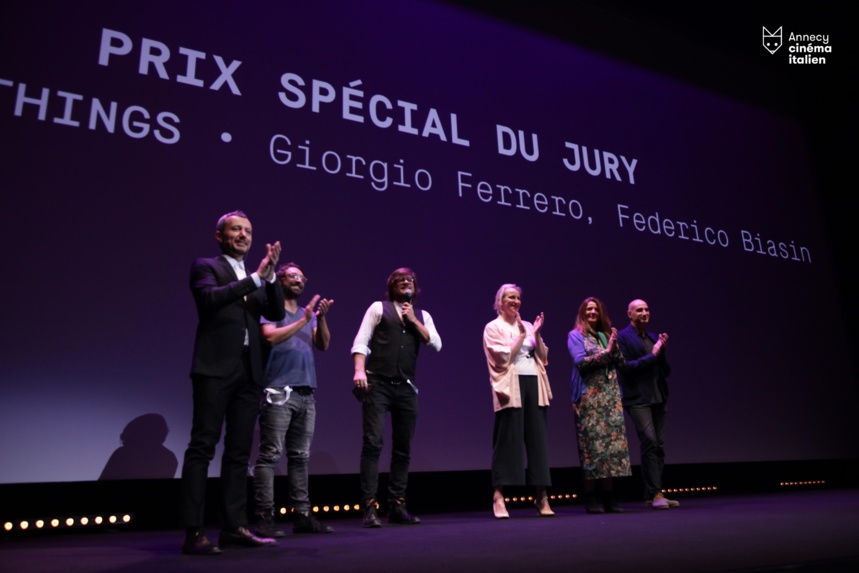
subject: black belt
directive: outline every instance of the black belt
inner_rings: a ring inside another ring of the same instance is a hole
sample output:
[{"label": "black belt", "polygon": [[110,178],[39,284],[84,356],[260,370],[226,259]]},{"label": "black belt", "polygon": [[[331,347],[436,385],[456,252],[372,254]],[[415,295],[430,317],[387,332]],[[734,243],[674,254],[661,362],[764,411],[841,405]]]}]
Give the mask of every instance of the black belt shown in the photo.
[{"label": "black belt", "polygon": [[305,396],[312,395],[314,392],[314,388],[307,386],[300,386],[298,387],[292,387],[292,391],[300,395]]}]

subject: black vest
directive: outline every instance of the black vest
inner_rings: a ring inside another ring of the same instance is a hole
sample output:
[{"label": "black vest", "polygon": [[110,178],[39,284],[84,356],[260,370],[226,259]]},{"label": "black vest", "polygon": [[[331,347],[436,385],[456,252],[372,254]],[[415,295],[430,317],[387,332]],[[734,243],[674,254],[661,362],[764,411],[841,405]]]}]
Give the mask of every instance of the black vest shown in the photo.
[{"label": "black vest", "polygon": [[[400,318],[393,302],[389,301],[382,301],[383,311],[380,322],[375,328],[369,345],[370,353],[366,360],[365,366],[369,378],[374,379],[395,380],[404,381],[409,380],[414,382],[416,362],[421,342],[420,335],[414,327],[405,324]],[[422,316],[421,311],[415,307],[414,312],[416,317]]]}]

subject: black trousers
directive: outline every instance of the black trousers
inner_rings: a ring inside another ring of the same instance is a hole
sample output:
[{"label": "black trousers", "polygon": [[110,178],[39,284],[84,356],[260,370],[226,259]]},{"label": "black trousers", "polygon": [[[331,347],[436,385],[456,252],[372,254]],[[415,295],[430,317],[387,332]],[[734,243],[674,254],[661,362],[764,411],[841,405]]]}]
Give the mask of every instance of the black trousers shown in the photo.
[{"label": "black trousers", "polygon": [[362,501],[366,502],[377,497],[379,466],[379,460],[382,448],[386,416],[390,412],[392,425],[392,447],[387,497],[389,501],[405,498],[410,462],[411,441],[414,435],[419,411],[417,394],[413,386],[405,382],[372,381],[369,399],[362,404],[363,426],[363,441],[360,465],[360,478]]},{"label": "black trousers", "polygon": [[[496,412],[493,436],[492,474],[493,486],[523,485],[550,486],[551,482],[548,459],[546,425],[548,408],[538,406],[538,380],[536,376],[519,376],[522,408],[506,408]],[[527,455],[527,470],[524,464]]]},{"label": "black trousers", "polygon": [[646,500],[651,500],[662,491],[662,477],[664,466],[665,453],[664,448],[665,422],[667,411],[667,406],[664,402],[655,404],[630,406],[625,409],[634,423],[640,444],[642,477],[644,484],[644,495]]},{"label": "black trousers", "polygon": [[247,476],[249,459],[262,389],[254,383],[250,372],[249,361],[245,359],[240,367],[230,376],[221,378],[193,377],[193,418],[190,443],[185,453],[182,474],[183,513],[186,530],[202,530],[205,523],[205,495],[209,464],[214,456],[224,422],[226,426],[220,476],[221,493],[220,522],[223,529],[228,530],[247,525]]}]

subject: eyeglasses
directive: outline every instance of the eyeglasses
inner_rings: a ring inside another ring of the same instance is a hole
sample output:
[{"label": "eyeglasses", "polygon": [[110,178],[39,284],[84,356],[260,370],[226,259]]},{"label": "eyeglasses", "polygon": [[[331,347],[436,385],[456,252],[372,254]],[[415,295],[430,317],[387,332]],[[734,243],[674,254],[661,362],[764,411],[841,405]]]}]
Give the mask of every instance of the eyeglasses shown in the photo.
[{"label": "eyeglasses", "polygon": [[395,284],[401,284],[408,283],[413,284],[416,282],[415,281],[414,277],[408,276],[403,276],[396,279],[394,280]]},{"label": "eyeglasses", "polygon": [[303,284],[307,284],[308,280],[305,276],[297,273],[284,273],[282,276],[291,280],[295,281],[299,281],[303,283]]}]

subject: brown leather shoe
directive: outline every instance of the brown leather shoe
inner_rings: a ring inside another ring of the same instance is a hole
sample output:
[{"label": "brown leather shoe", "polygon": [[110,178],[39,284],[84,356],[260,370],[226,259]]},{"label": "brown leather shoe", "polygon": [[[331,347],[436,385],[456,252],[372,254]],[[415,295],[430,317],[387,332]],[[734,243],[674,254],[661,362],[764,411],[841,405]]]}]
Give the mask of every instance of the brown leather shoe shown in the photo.
[{"label": "brown leather shoe", "polygon": [[187,534],[182,545],[182,553],[188,555],[218,555],[222,553],[220,548],[212,543],[205,535],[200,532],[192,534]]},{"label": "brown leather shoe", "polygon": [[258,537],[253,534],[245,527],[240,527],[230,531],[221,531],[219,538],[219,545],[222,547],[231,546],[251,547],[274,546],[278,544],[274,538]]},{"label": "brown leather shoe", "polygon": [[376,509],[376,503],[374,499],[372,499],[365,503],[365,507],[363,515],[363,522],[362,524],[364,528],[378,528],[382,527],[382,523],[378,516]]},{"label": "brown leather shoe", "polygon": [[419,518],[410,514],[407,509],[404,499],[400,498],[389,502],[388,519],[388,523],[409,525],[418,524],[421,522]]}]

